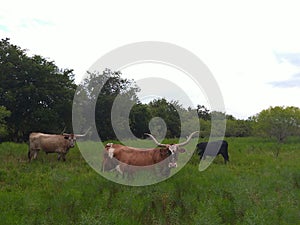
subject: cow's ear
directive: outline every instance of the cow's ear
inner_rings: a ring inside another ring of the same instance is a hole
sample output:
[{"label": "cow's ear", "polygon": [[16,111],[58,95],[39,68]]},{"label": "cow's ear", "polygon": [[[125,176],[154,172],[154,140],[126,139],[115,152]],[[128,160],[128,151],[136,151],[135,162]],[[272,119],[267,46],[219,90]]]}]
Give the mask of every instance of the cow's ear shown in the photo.
[{"label": "cow's ear", "polygon": [[187,150],[183,148],[179,148],[178,151],[180,153],[185,153],[186,151]]}]

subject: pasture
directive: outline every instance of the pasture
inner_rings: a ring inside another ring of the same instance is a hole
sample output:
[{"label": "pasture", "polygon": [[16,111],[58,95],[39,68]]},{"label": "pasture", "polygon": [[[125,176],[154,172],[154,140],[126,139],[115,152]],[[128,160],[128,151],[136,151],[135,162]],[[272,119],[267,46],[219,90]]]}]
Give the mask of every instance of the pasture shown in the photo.
[{"label": "pasture", "polygon": [[[278,145],[276,141],[250,137],[248,138],[228,138],[230,163],[224,165],[223,158],[219,155],[206,171],[198,172],[199,160],[198,156],[194,155],[185,167],[168,180],[150,186],[136,187],[121,185],[108,180],[96,173],[86,162],[77,148],[71,149],[66,158],[67,162],[58,162],[56,154],[39,153],[38,159],[28,163],[27,156],[28,147],[26,144],[4,143],[0,144],[0,224],[34,224],[38,225],[47,224],[80,224],[85,225],[106,224],[210,224],[273,224],[299,224],[300,218],[300,138],[291,138],[284,144]],[[278,151],[280,156],[275,157]]]}]

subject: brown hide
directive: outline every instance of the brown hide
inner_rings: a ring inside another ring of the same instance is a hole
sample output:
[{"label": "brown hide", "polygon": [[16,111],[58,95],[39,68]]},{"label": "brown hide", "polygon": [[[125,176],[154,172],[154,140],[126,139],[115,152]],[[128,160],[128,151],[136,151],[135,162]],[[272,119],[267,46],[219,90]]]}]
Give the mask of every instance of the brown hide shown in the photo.
[{"label": "brown hide", "polygon": [[[125,172],[127,173],[129,178],[132,178],[134,172],[140,169],[145,170],[151,170],[155,173],[155,168],[150,166],[156,165],[155,164],[159,163],[168,158],[171,153],[168,149],[164,147],[162,148],[142,149],[125,146],[117,144],[109,144],[105,146],[104,157],[102,167],[103,165],[103,171],[114,170],[119,166],[119,172],[123,174]],[[168,169],[167,163],[168,165],[168,160],[166,160],[166,163],[160,164],[159,169],[160,171],[164,171],[163,167]],[[169,175],[169,173],[166,174]]]},{"label": "brown hide", "polygon": [[181,147],[188,144],[193,136],[200,131],[195,131],[189,135],[185,141],[177,144],[165,144],[159,143],[155,137],[151,134],[145,133],[145,135],[149,136],[159,148],[146,149],[142,149],[125,146],[118,144],[109,143],[105,147],[104,156],[102,166],[103,171],[111,170],[115,169],[122,173],[124,172],[126,167],[128,174],[132,173],[135,169],[140,168],[153,168],[151,166],[163,161],[165,161],[159,165],[162,172],[167,166],[167,170],[163,173],[169,176],[171,168],[176,168],[177,166],[178,153],[182,153],[186,151]]},{"label": "brown hide", "polygon": [[141,149],[135,148],[130,147],[117,144],[111,144],[113,145],[106,146],[105,149],[105,153],[106,157],[109,157],[109,149],[114,149],[113,152],[113,157],[119,161],[128,165],[139,166],[148,166],[153,165],[162,161],[167,158],[170,154],[168,149],[166,148],[145,149]]}]

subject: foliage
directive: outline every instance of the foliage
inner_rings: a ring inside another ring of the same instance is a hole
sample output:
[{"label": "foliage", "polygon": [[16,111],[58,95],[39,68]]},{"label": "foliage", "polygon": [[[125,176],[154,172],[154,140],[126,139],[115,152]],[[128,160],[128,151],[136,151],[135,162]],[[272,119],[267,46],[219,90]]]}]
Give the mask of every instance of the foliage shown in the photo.
[{"label": "foliage", "polygon": [[206,137],[206,138],[210,136],[211,132],[211,122],[203,119],[200,119],[200,135],[202,138]]},{"label": "foliage", "polygon": [[[73,102],[79,107],[76,107],[79,112],[77,118],[81,118],[81,121],[76,121],[82,125],[80,126],[85,126],[85,124],[93,124],[92,118],[95,118],[98,134],[93,134],[95,138],[99,135],[102,140],[114,139],[116,136],[112,127],[112,122],[116,123],[120,129],[121,127],[121,122],[128,120],[128,116],[121,113],[126,111],[127,107],[130,107],[138,102],[136,94],[139,90],[134,81],[122,78],[120,71],[112,71],[109,69],[105,69],[102,73],[96,72],[88,72],[88,77],[85,78],[83,82],[79,85],[75,94],[77,98],[77,102]],[[120,113],[116,116],[118,121],[112,121],[111,115],[113,104],[116,99],[120,105],[116,104],[121,109],[116,109],[113,111]],[[94,112],[94,116],[90,114]]]},{"label": "foliage", "polygon": [[[28,56],[26,51],[17,46],[10,43],[8,39],[1,39],[0,44],[0,106],[4,106],[10,113],[0,110],[0,132],[2,136],[8,134],[7,139],[15,141],[26,141],[29,133],[33,131],[39,131],[47,133],[59,133],[63,130],[72,132],[72,122],[83,131],[87,130],[90,125],[95,124],[98,133],[92,134],[92,138],[105,140],[119,138],[133,138],[132,133],[135,137],[142,138],[145,132],[151,132],[157,136],[165,136],[169,138],[184,136],[200,128],[200,137],[222,137],[226,123],[225,137],[246,137],[254,134],[263,136],[274,137],[281,143],[285,141],[288,136],[299,135],[300,119],[300,109],[296,107],[271,107],[246,120],[240,120],[223,112],[211,111],[203,105],[197,105],[196,109],[182,107],[179,102],[163,99],[156,99],[147,104],[142,104],[136,95],[140,90],[135,81],[123,78],[121,71],[113,71],[106,69],[100,73],[99,71],[89,71],[88,75],[78,87],[75,85],[73,71],[69,69],[60,69],[51,61],[38,55]],[[76,119],[72,121],[72,113]]]},{"label": "foliage", "polygon": [[138,103],[136,104],[135,104],[130,112],[130,127],[132,132],[136,137],[140,138],[144,137],[144,133],[148,133],[149,131],[149,123],[152,117],[150,110],[147,104]]},{"label": "foliage", "polygon": [[208,109],[203,105],[197,105],[197,113],[199,118],[205,120],[210,120],[211,118],[211,114],[209,110],[210,109]]},{"label": "foliage", "polygon": [[273,149],[278,143],[274,140],[249,137],[251,138],[228,138],[231,161],[225,166],[221,157],[217,157],[209,168],[202,172],[198,171],[199,159],[195,154],[190,162],[179,172],[171,178],[165,181],[154,185],[142,187],[133,187],[120,185],[106,180],[90,168],[80,154],[77,148],[71,149],[66,162],[58,162],[55,155],[39,154],[39,159],[28,164],[26,155],[28,146],[24,144],[6,143],[0,144],[0,211],[0,218],[1,224],[126,224],[268,224],[298,224],[300,217],[300,168],[299,164],[300,156],[300,138],[287,138],[282,154],[277,158],[273,157]]},{"label": "foliage", "polygon": [[267,109],[262,111],[253,118],[256,123],[256,133],[262,135],[271,137],[275,137],[281,143],[285,141],[287,137],[299,134],[300,122],[300,109],[296,107],[283,107],[278,106],[274,107],[271,107]]},{"label": "foliage", "polygon": [[199,130],[199,119],[197,116],[197,110],[189,108],[187,109],[183,108],[177,101],[173,101],[169,102],[164,98],[160,99],[156,99],[152,101],[148,104],[143,104],[139,103],[134,105],[130,113],[131,117],[131,129],[137,137],[143,137],[145,132],[150,132],[157,137],[161,137],[172,138],[182,136],[187,136],[194,131]]},{"label": "foliage", "polygon": [[228,137],[244,137],[251,136],[252,134],[253,126],[253,122],[249,120],[243,120],[231,119],[227,119],[226,126],[226,131],[225,136]]},{"label": "foliage", "polygon": [[10,129],[9,131],[10,139],[16,140],[23,140],[27,138],[29,132],[36,131],[59,132],[65,127],[71,130],[71,108],[72,100],[76,86],[74,83],[72,70],[62,70],[57,67],[54,62],[37,55],[30,57],[26,55],[26,51],[15,45],[9,43],[9,39],[2,39],[0,43],[0,105],[4,106],[12,113],[8,119],[7,124]]},{"label": "foliage", "polygon": [[5,108],[7,107],[1,106],[0,105],[0,142],[2,141],[1,139],[7,135],[8,133],[7,127],[6,125],[6,121],[5,119],[10,116],[11,112],[10,111]]},{"label": "foliage", "polygon": [[164,98],[162,99],[153,100],[153,101],[149,103],[149,107],[152,118],[154,117],[158,117],[164,120],[164,121],[167,126],[166,137],[178,137],[180,136],[180,132],[181,126],[179,115],[177,110],[179,110],[183,108],[178,104],[179,103],[174,101],[170,102],[166,102],[168,101]]},{"label": "foliage", "polygon": [[[179,110],[180,114],[181,130],[181,136],[186,137],[190,135],[191,133],[200,129],[201,129],[200,125],[200,121],[199,118],[197,114],[197,110],[195,109],[190,108],[186,109],[182,107]],[[200,135],[202,132],[201,130]]]}]

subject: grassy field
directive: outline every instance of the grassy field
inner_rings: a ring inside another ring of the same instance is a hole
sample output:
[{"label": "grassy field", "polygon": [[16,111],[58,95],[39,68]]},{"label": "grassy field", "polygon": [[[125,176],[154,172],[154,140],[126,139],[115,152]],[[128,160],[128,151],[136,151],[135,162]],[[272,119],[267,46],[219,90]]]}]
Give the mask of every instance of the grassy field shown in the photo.
[{"label": "grassy field", "polygon": [[[199,160],[195,154],[182,170],[166,181],[153,185],[141,187],[135,187],[117,184],[104,178],[94,171],[85,161],[77,148],[70,150],[66,162],[58,162],[55,155],[47,155],[41,152],[35,161],[28,163],[27,158],[27,152],[28,148],[26,144],[4,143],[0,144],[0,224],[80,224],[84,225],[105,224],[204,224],[273,224],[300,224],[300,139],[291,139],[285,144],[279,145],[274,141],[255,138],[232,138],[227,140],[229,144],[230,163],[225,166],[222,159],[219,155],[206,171],[198,172]],[[279,149],[279,157],[275,156]]]}]

